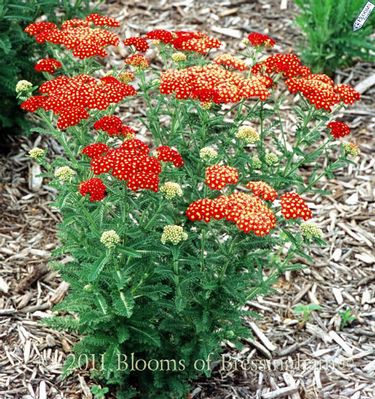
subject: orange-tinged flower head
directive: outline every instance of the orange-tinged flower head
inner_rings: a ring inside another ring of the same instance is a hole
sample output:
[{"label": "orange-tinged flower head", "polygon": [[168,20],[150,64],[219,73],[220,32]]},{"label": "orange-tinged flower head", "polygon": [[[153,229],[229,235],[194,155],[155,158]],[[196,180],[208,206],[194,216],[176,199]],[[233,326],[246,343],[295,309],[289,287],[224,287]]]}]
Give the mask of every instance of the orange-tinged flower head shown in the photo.
[{"label": "orange-tinged flower head", "polygon": [[266,183],[262,181],[251,181],[245,186],[248,188],[252,191],[254,195],[261,198],[272,202],[276,199],[278,195],[276,191],[273,187]]},{"label": "orange-tinged flower head", "polygon": [[134,67],[142,69],[147,69],[149,66],[149,62],[147,58],[143,55],[138,53],[136,53],[129,56],[125,59],[125,63]]},{"label": "orange-tinged flower head", "polygon": [[223,55],[216,56],[213,60],[214,63],[233,69],[239,70],[240,71],[244,71],[249,69],[249,68],[246,63],[242,60],[235,57],[229,54],[221,54]]},{"label": "orange-tinged flower head", "polygon": [[260,198],[243,193],[234,193],[228,196],[220,196],[214,199],[208,199],[206,198],[198,200],[189,205],[186,215],[190,221],[202,221],[209,222],[212,218],[218,220],[226,219],[226,221],[236,223],[238,229],[248,233],[252,232],[258,236],[266,236],[276,226],[276,219],[274,214]]}]

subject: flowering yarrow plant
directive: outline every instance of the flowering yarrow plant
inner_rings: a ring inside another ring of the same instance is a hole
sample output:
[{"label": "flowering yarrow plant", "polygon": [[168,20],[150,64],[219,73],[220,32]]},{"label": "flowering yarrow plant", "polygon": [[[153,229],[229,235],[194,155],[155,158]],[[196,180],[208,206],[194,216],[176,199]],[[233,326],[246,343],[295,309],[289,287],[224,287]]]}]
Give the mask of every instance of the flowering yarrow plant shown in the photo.
[{"label": "flowering yarrow plant", "polygon": [[[323,245],[323,233],[313,219],[320,216],[313,200],[320,178],[333,176],[333,171],[350,162],[346,157],[359,155],[355,143],[337,144],[336,140],[351,133],[349,127],[335,118],[340,109],[359,100],[359,94],[348,85],[337,85],[327,76],[313,73],[293,54],[276,54],[265,56],[261,53],[276,44],[270,36],[254,32],[246,39],[248,44],[240,54],[220,53],[221,42],[201,32],[154,30],[142,36],[123,38],[111,30],[119,26],[115,19],[92,14],[85,19],[69,19],[59,27],[47,21],[30,24],[25,30],[40,43],[47,43],[54,57],[37,62],[39,70],[53,75],[33,94],[32,84],[22,84],[29,94],[21,105],[24,110],[35,113],[48,127],[37,131],[53,135],[65,150],[66,160],[45,161],[45,151],[36,148],[29,151],[33,161],[40,162],[59,193],[55,203],[64,218],[58,232],[62,247],[56,251],[54,267],[70,285],[69,295],[54,309],[59,313],[47,321],[50,326],[76,332],[81,337],[65,367],[66,374],[82,366],[83,355],[94,359],[91,377],[116,389],[119,398],[181,399],[186,397],[192,380],[203,373],[210,375],[212,363],[220,355],[222,342],[229,340],[238,345],[251,333],[242,322],[246,302],[266,293],[285,271],[299,269],[298,256],[310,262],[309,247],[314,244]],[[115,68],[103,77],[93,57],[105,57],[108,45],[126,46],[128,53],[120,69]],[[138,119],[125,111],[128,103],[147,105]],[[146,56],[150,47],[161,58],[163,68],[155,67]],[[142,367],[130,368],[127,361],[130,354],[142,360]],[[297,121],[296,127],[285,129],[286,118]],[[146,127],[148,138],[140,134],[139,121]],[[203,358],[208,365],[204,370],[195,366]],[[288,108],[296,115],[290,119],[282,113]],[[69,256],[70,262],[58,263],[59,256]],[[316,161],[329,155],[326,163]],[[288,100],[292,107],[281,107]]]}]

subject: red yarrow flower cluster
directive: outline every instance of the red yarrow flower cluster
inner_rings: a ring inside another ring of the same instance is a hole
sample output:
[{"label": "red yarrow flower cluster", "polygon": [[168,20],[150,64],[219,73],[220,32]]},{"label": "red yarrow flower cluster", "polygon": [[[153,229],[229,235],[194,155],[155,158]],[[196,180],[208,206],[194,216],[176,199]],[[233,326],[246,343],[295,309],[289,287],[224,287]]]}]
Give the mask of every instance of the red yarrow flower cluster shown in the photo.
[{"label": "red yarrow flower cluster", "polygon": [[285,219],[292,219],[301,218],[305,220],[312,218],[312,212],[307,205],[303,198],[294,192],[287,192],[280,197],[281,209],[282,214]]},{"label": "red yarrow flower cluster", "polygon": [[95,147],[89,146],[83,149],[83,153],[91,157],[90,168],[96,175],[105,173],[109,173],[118,180],[126,181],[128,188],[134,191],[141,189],[146,189],[154,191],[158,191],[159,179],[159,175],[161,172],[161,165],[158,159],[149,155],[150,149],[145,143],[137,139],[132,139],[122,143],[120,147],[116,148],[109,148],[104,152],[105,147],[98,147],[98,142]]},{"label": "red yarrow flower cluster", "polygon": [[[83,59],[95,56],[105,57],[107,54],[104,48],[110,45],[118,46],[119,42],[119,37],[114,33],[105,29],[101,28],[102,26],[113,27],[119,26],[119,23],[114,19],[109,17],[101,16],[97,14],[90,14],[85,20],[77,19],[68,20],[63,23],[60,29],[54,24],[48,23],[35,23],[26,27],[25,31],[32,36],[35,36],[38,43],[50,42],[54,44],[60,45],[72,51],[74,56]],[[100,27],[90,27],[91,23]]]},{"label": "red yarrow flower cluster", "polygon": [[92,178],[80,183],[79,190],[79,191],[82,196],[86,196],[88,193],[90,196],[90,202],[100,201],[104,199],[106,195],[106,187],[100,178]]},{"label": "red yarrow flower cluster", "polygon": [[141,52],[145,52],[150,48],[146,39],[141,37],[131,37],[129,38],[124,40],[123,42],[125,46],[133,46],[137,51]]},{"label": "red yarrow flower cluster", "polygon": [[291,78],[297,76],[306,76],[312,73],[311,72],[310,69],[302,65],[301,60],[294,54],[275,54],[268,57],[263,61],[254,65],[252,68],[252,73],[257,75],[262,74],[269,75],[281,73],[284,78]]},{"label": "red yarrow flower cluster", "polygon": [[106,132],[110,136],[124,136],[128,138],[134,138],[135,133],[136,133],[134,129],[129,126],[123,124],[120,118],[116,116],[112,115],[108,115],[103,117],[94,123],[94,130],[101,130]]},{"label": "red yarrow flower cluster", "polygon": [[93,158],[97,157],[107,152],[110,148],[104,143],[99,143],[101,142],[97,143],[94,143],[87,146],[82,150],[82,153],[88,156],[88,157]]},{"label": "red yarrow flower cluster", "polygon": [[327,111],[331,111],[332,107],[342,101],[347,104],[352,104],[360,98],[360,94],[348,85],[341,85],[335,86],[334,81],[326,75],[322,74],[311,74],[301,78],[292,78],[285,81],[286,85],[291,93],[295,93],[299,92],[312,104],[318,109],[324,109]]},{"label": "red yarrow flower cluster", "polygon": [[245,78],[240,73],[230,71],[216,64],[209,64],[202,66],[195,66],[182,69],[171,69],[161,74],[160,92],[163,94],[170,94],[174,93],[177,99],[196,99],[204,103],[212,101],[217,104],[238,102],[243,99],[254,97],[264,100],[270,95],[264,82],[256,77]]},{"label": "red yarrow flower cluster", "polygon": [[186,212],[188,219],[192,221],[203,221],[208,222],[212,219],[220,220],[224,219],[227,221],[236,223],[238,229],[247,233],[253,232],[256,236],[266,236],[276,226],[276,218],[271,209],[259,198],[248,194],[236,192],[228,196],[221,196],[215,199],[201,199],[190,204]]},{"label": "red yarrow flower cluster", "polygon": [[105,77],[97,79],[88,75],[78,75],[73,77],[62,76],[44,83],[40,86],[39,91],[44,95],[31,97],[21,104],[21,108],[27,111],[34,112],[41,107],[46,111],[50,111],[59,116],[57,123],[58,129],[66,129],[67,127],[76,125],[82,120],[89,117],[88,111],[93,109],[104,110],[111,104],[117,104],[126,97],[136,93],[134,88],[119,81],[113,77]]},{"label": "red yarrow flower cluster", "polygon": [[239,179],[238,170],[235,168],[223,165],[213,165],[206,168],[205,175],[205,184],[213,190],[219,190],[223,189],[226,185],[233,184],[237,184]]},{"label": "red yarrow flower cluster", "polygon": [[330,134],[335,138],[337,139],[349,135],[351,131],[350,130],[349,126],[343,122],[337,121],[331,121],[331,122],[327,124],[327,126],[330,130]]},{"label": "red yarrow flower cluster", "polygon": [[241,71],[246,71],[244,70],[250,69],[249,68],[245,62],[229,54],[221,54],[223,55],[216,56],[213,60],[213,62],[219,65],[234,69]]},{"label": "red yarrow flower cluster", "polygon": [[178,31],[157,30],[153,30],[146,34],[146,38],[160,41],[165,44],[173,46],[176,50],[183,51],[187,51],[196,52],[204,55],[208,53],[211,49],[216,49],[220,47],[222,43],[217,39],[211,37],[204,33],[200,32]]},{"label": "red yarrow flower cluster", "polygon": [[42,59],[38,61],[34,67],[35,71],[40,72],[47,72],[51,74],[54,74],[56,70],[60,69],[62,66],[61,62],[52,58],[45,58],[47,59]]},{"label": "red yarrow flower cluster", "polygon": [[173,163],[174,166],[178,168],[182,167],[184,164],[183,158],[177,150],[173,149],[168,146],[160,146],[156,149],[158,161],[159,160],[163,162],[169,162]]},{"label": "red yarrow flower cluster", "polygon": [[149,67],[149,63],[148,59],[142,54],[136,53],[129,56],[125,59],[125,63],[132,66],[136,68],[145,69]]},{"label": "red yarrow flower cluster", "polygon": [[251,181],[245,186],[248,188],[252,191],[254,195],[261,198],[272,202],[276,199],[278,195],[276,191],[273,187],[266,183],[262,181]]},{"label": "red yarrow flower cluster", "polygon": [[252,46],[256,47],[263,46],[269,47],[273,48],[276,43],[272,38],[267,35],[256,32],[253,32],[248,35],[248,39]]}]

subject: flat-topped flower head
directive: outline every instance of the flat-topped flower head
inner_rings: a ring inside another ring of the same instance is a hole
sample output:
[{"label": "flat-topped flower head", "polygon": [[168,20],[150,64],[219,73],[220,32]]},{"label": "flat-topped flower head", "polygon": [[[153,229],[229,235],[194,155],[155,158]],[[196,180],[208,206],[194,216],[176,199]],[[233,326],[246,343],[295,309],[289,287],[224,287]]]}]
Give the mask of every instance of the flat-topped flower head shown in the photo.
[{"label": "flat-topped flower head", "polygon": [[332,121],[327,124],[327,126],[330,130],[330,133],[333,137],[337,139],[349,135],[351,131],[350,130],[349,126],[343,122],[337,121]]},{"label": "flat-topped flower head", "polygon": [[208,222],[212,219],[221,220],[223,219],[229,222],[236,223],[238,229],[246,233],[252,232],[258,236],[266,236],[276,226],[276,218],[272,211],[260,198],[244,193],[234,193],[228,196],[223,195],[213,199],[204,198],[196,201],[189,205],[186,215],[190,221],[203,221]]},{"label": "flat-topped flower head", "polygon": [[108,248],[111,249],[118,245],[121,241],[120,237],[119,236],[115,230],[107,230],[102,233],[100,240],[101,243]]},{"label": "flat-topped flower head", "polygon": [[205,174],[205,183],[213,190],[221,190],[226,186],[230,184],[237,184],[239,178],[237,169],[229,166],[221,165],[212,165],[207,168]]},{"label": "flat-topped flower head", "polygon": [[86,196],[88,193],[90,202],[94,202],[103,200],[105,198],[106,194],[106,187],[100,178],[92,178],[80,183],[79,187],[79,191],[82,196]]},{"label": "flat-topped flower head", "polygon": [[310,223],[302,223],[300,226],[300,230],[302,234],[306,239],[311,240],[316,239],[320,239],[323,237],[323,233],[321,229],[314,223],[308,222]]},{"label": "flat-topped flower head", "polygon": [[82,150],[82,154],[84,154],[86,155],[90,158],[94,158],[104,154],[107,152],[108,152],[109,148],[105,143],[94,143],[87,146]]},{"label": "flat-topped flower head", "polygon": [[294,219],[301,218],[305,220],[312,218],[312,213],[308,206],[302,197],[300,197],[297,193],[293,192],[287,192],[280,197],[281,209],[282,214],[285,219]]},{"label": "flat-topped flower head", "polygon": [[76,173],[74,170],[67,166],[57,167],[54,173],[54,176],[61,182],[67,182],[71,180],[72,178]]},{"label": "flat-topped flower head", "polygon": [[125,46],[132,46],[134,47],[136,51],[142,52],[146,52],[149,48],[149,47],[148,43],[146,39],[141,37],[131,37],[129,38],[124,40],[123,42]]},{"label": "flat-topped flower head", "polygon": [[129,126],[123,124],[120,118],[116,116],[112,115],[108,115],[101,118],[95,122],[94,127],[95,130],[101,130],[105,132],[110,136],[122,136],[128,139],[134,138],[135,134],[135,130]]},{"label": "flat-topped flower head", "polygon": [[47,22],[43,23],[35,23],[28,26],[25,30],[28,34],[35,36],[38,43],[48,42],[65,47],[66,49],[71,50],[74,56],[83,59],[95,56],[105,57],[107,54],[104,49],[110,45],[118,46],[120,40],[117,34],[101,27],[116,27],[120,25],[115,19],[97,14],[90,14],[85,20],[77,19],[67,20],[62,24],[60,30],[56,25]]},{"label": "flat-topped flower head", "polygon": [[28,152],[30,158],[34,160],[39,161],[43,159],[45,155],[45,150],[37,147],[33,148]]},{"label": "flat-topped flower head", "polygon": [[276,191],[273,187],[266,183],[262,181],[252,181],[248,183],[247,183],[246,187],[250,189],[253,193],[256,196],[261,198],[272,202],[276,199],[278,195]]},{"label": "flat-topped flower head", "polygon": [[202,148],[199,153],[200,158],[204,161],[207,162],[211,161],[217,158],[218,154],[218,153],[215,148],[207,146],[207,147]]},{"label": "flat-topped flower head", "polygon": [[47,72],[51,74],[54,74],[58,69],[62,68],[62,64],[59,61],[52,58],[44,58],[46,59],[42,59],[37,62],[34,68],[37,72]]},{"label": "flat-topped flower head", "polygon": [[262,46],[273,48],[276,43],[272,38],[265,34],[262,34],[258,32],[253,32],[248,35],[248,39],[250,43],[253,47],[257,47]]},{"label": "flat-topped flower head", "polygon": [[163,94],[174,94],[176,98],[181,100],[188,99],[196,99],[203,103],[212,102],[217,104],[234,103],[242,100],[254,97],[264,101],[270,94],[262,79],[255,76],[246,77],[237,72],[230,71],[217,64],[213,63],[202,66],[195,66],[179,69],[171,69],[166,71],[161,74],[160,85],[160,92]]},{"label": "flat-topped flower head", "polygon": [[245,61],[242,60],[235,57],[230,54],[224,54],[216,56],[213,60],[213,62],[219,65],[221,65],[228,68],[233,69],[240,71],[244,71],[249,69]]},{"label": "flat-topped flower head", "polygon": [[181,186],[177,183],[173,182],[165,182],[160,188],[160,193],[161,191],[167,200],[171,200],[176,197],[180,197],[184,194],[183,193]]},{"label": "flat-topped flower head", "polygon": [[125,97],[133,95],[136,93],[134,88],[121,82],[112,76],[108,76],[99,79],[83,74],[71,77],[63,76],[47,81],[40,86],[39,91],[43,94],[38,96],[33,96],[29,98],[21,104],[21,108],[30,112],[35,112],[39,107],[47,111],[51,111],[58,116],[57,127],[61,130],[77,124],[82,120],[89,117],[88,110],[105,110],[112,104],[116,104],[122,101]]},{"label": "flat-topped flower head", "polygon": [[348,143],[343,143],[343,147],[346,155],[351,155],[349,156],[355,157],[359,155],[360,154],[360,150],[358,146],[359,145],[357,145],[353,143],[347,142]]},{"label": "flat-topped flower head", "polygon": [[255,155],[251,159],[251,164],[254,169],[261,169],[262,167],[262,162],[259,158],[259,157]]},{"label": "flat-topped flower head", "polygon": [[217,39],[211,37],[204,33],[200,32],[176,31],[172,32],[173,39],[170,44],[177,50],[196,52],[204,55],[208,53],[210,50],[219,48],[221,46],[221,42]]},{"label": "flat-topped flower head", "polygon": [[161,237],[161,241],[163,245],[169,242],[173,244],[174,245],[176,245],[188,239],[188,235],[185,231],[184,233],[183,227],[176,225],[168,225],[163,228],[163,232]]},{"label": "flat-topped flower head", "polygon": [[260,139],[259,133],[253,128],[249,126],[243,126],[238,129],[235,136],[239,139],[242,140],[247,144],[253,144],[257,143]]}]

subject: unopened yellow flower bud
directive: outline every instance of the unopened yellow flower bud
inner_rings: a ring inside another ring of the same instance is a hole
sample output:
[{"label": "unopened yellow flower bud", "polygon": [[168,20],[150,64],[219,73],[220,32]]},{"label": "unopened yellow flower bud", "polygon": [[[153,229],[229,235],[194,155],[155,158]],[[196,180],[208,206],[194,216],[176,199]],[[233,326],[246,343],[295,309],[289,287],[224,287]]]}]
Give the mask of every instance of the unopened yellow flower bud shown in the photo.
[{"label": "unopened yellow flower bud", "polygon": [[205,161],[209,161],[214,159],[218,156],[218,152],[212,147],[205,147],[201,149],[199,154],[201,159]]},{"label": "unopened yellow flower bud", "polygon": [[62,182],[66,182],[70,180],[75,175],[75,171],[70,168],[71,167],[65,166],[61,166],[63,167],[59,167],[55,170],[54,175],[56,177]]},{"label": "unopened yellow flower bud", "polygon": [[187,58],[185,54],[181,52],[175,52],[177,53],[173,53],[171,57],[173,61],[177,63],[186,61]]},{"label": "unopened yellow flower bud", "polygon": [[300,226],[300,230],[303,236],[307,238],[308,239],[318,239],[322,238],[323,234],[322,230],[314,223],[309,222],[311,223],[302,223]]},{"label": "unopened yellow flower bud", "polygon": [[244,127],[240,127],[236,134],[236,138],[243,140],[245,143],[250,144],[254,144],[260,140],[260,137],[257,131],[253,128],[249,126],[242,126]]},{"label": "unopened yellow flower bud", "polygon": [[32,149],[28,152],[28,153],[31,159],[37,160],[41,160],[44,156],[46,151],[40,148],[36,147]]},{"label": "unopened yellow flower bud", "polygon": [[183,231],[183,227],[176,225],[168,225],[164,227],[163,232],[161,237],[161,241],[164,245],[165,243],[170,242],[174,245],[178,244],[182,241],[186,240],[188,237],[187,233]]},{"label": "unopened yellow flower bud", "polygon": [[108,248],[112,248],[121,242],[119,241],[121,241],[119,236],[115,230],[109,230],[103,232],[100,239],[101,243],[107,247]]},{"label": "unopened yellow flower bud", "polygon": [[160,191],[163,193],[166,198],[166,199],[170,200],[178,196],[179,197],[183,196],[183,192],[180,185],[178,183],[172,182],[167,182],[160,187]]}]

